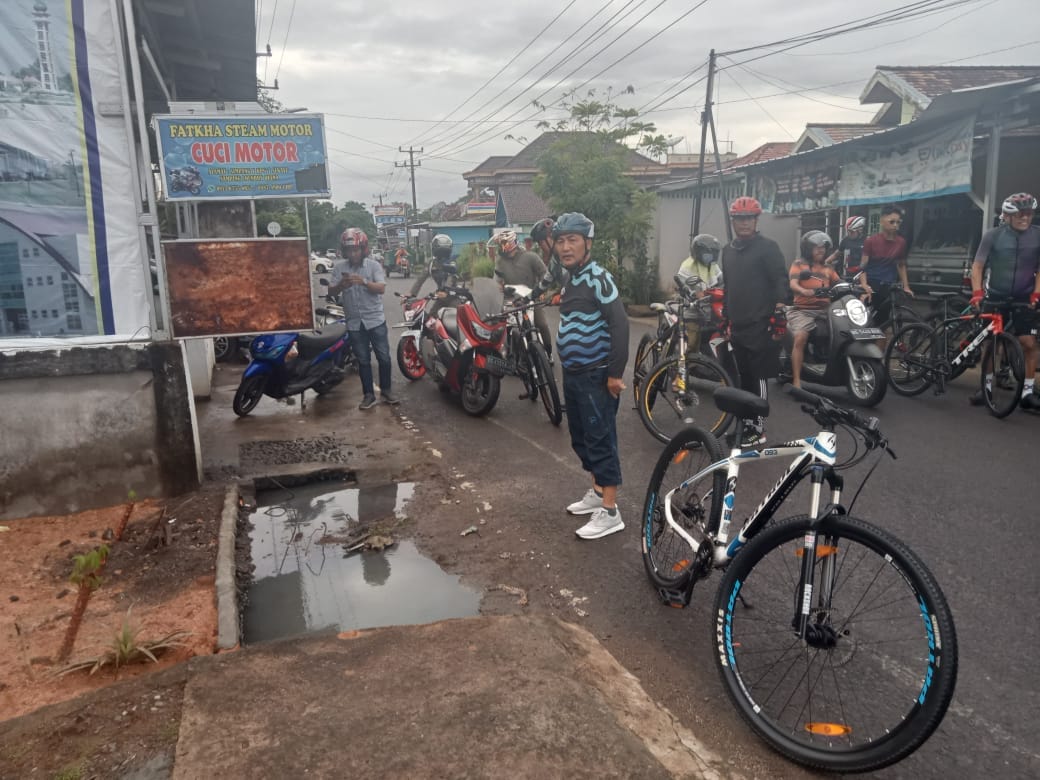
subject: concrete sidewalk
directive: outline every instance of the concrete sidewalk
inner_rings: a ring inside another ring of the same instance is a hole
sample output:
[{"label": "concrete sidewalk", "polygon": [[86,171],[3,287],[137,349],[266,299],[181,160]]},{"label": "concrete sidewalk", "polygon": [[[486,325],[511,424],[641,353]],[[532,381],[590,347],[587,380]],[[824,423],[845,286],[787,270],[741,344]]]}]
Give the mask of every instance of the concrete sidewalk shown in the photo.
[{"label": "concrete sidewalk", "polygon": [[180,780],[208,778],[379,777],[559,777],[728,778],[724,763],[644,693],[638,682],[586,630],[551,617],[477,617],[475,618],[307,637],[258,645],[229,654],[191,660],[173,776]]}]

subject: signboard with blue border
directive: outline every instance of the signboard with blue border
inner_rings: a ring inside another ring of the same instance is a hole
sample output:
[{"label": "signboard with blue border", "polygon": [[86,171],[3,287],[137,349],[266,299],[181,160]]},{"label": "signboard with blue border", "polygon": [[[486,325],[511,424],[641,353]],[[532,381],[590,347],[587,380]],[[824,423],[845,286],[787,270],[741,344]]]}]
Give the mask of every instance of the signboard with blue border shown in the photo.
[{"label": "signboard with blue border", "polygon": [[153,122],[159,150],[163,194],[168,201],[218,200],[300,197],[329,198],[330,191],[323,121],[322,115],[273,114],[253,116],[156,116]]}]

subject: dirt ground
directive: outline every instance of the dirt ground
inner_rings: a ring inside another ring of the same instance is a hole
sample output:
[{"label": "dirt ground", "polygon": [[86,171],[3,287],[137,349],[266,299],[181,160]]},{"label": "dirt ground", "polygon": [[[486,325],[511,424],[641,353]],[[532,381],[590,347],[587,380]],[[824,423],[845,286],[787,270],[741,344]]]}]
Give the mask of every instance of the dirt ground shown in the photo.
[{"label": "dirt ground", "polygon": [[[181,660],[214,652],[217,620],[214,587],[218,529],[225,493],[223,485],[213,485],[174,499],[136,503],[121,539],[111,538],[125,515],[125,505],[60,517],[41,517],[1,522],[0,545],[7,565],[0,569],[0,734],[0,777],[119,777],[139,758],[150,759],[170,753],[175,743],[184,675]],[[190,632],[183,646],[166,652],[157,662],[102,669],[91,676],[86,670],[58,676],[61,666],[56,660],[76,599],[76,586],[69,582],[74,557],[104,544],[111,548],[100,586],[92,593],[69,663],[90,659],[107,652],[128,615],[140,643],[159,639],[176,631]]]}]

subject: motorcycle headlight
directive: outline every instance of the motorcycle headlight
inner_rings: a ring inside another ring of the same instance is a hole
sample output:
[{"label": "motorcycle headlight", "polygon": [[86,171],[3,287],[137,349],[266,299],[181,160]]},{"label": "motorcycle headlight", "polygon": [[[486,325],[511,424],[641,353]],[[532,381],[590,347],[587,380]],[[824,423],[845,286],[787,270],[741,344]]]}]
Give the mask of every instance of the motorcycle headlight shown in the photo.
[{"label": "motorcycle headlight", "polygon": [[866,325],[869,319],[869,311],[863,302],[857,299],[854,299],[847,302],[845,308],[850,321],[855,325],[860,326]]},{"label": "motorcycle headlight", "polygon": [[474,322],[472,324],[472,328],[474,332],[481,340],[488,341],[492,340],[492,332],[490,329],[486,328],[481,325]]}]

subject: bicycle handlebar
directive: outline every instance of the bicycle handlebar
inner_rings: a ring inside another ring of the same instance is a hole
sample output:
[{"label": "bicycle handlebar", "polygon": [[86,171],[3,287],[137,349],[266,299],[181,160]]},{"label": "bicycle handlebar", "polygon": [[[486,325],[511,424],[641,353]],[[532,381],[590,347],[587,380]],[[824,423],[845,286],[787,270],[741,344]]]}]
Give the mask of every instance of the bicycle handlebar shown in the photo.
[{"label": "bicycle handlebar", "polygon": [[844,424],[859,432],[863,437],[869,450],[879,447],[886,450],[892,458],[896,458],[895,454],[888,446],[888,440],[881,434],[878,417],[865,417],[855,410],[839,407],[828,399],[792,385],[787,392],[794,399],[802,403],[802,410],[811,416],[818,423],[826,428],[838,424]]}]

